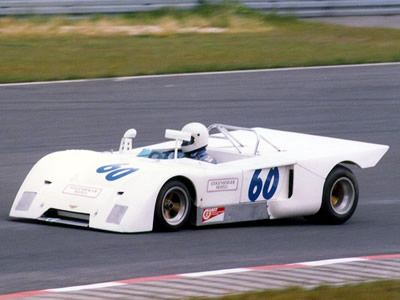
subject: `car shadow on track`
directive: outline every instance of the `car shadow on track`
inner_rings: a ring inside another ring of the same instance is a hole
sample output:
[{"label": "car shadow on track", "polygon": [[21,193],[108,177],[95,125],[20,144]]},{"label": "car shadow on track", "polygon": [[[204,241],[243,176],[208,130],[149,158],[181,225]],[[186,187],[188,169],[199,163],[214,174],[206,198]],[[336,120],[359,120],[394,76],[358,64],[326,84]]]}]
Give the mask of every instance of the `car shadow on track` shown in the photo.
[{"label": "car shadow on track", "polygon": [[[196,226],[191,224],[187,224],[181,231],[198,231],[229,228],[229,229],[238,228],[270,227],[282,227],[305,226],[315,226],[316,224],[302,217],[292,217],[294,218],[289,218],[273,220],[266,220],[250,221],[234,223],[222,224],[211,224],[204,226]],[[92,228],[75,226],[66,224],[52,223],[37,220],[25,219],[20,219],[8,218],[8,221],[17,224],[24,225],[41,226],[49,228],[62,228],[70,230],[87,231],[91,231],[104,233],[111,234],[133,234],[137,235],[150,233],[151,232],[135,233],[125,233],[113,232]],[[159,230],[153,230],[153,232],[157,232],[159,233],[164,232]]]}]

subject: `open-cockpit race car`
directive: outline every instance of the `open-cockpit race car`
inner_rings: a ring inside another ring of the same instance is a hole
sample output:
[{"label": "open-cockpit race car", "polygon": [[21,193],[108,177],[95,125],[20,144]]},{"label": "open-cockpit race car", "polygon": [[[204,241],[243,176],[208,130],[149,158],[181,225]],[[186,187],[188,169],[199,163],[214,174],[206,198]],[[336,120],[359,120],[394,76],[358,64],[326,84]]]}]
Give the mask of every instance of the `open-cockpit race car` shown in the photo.
[{"label": "open-cockpit race car", "polygon": [[133,141],[136,136],[136,129],[130,129],[123,136],[119,151],[97,152],[86,150],[69,150],[52,153],[39,160],[31,170],[19,190],[10,211],[10,216],[93,228],[118,232],[146,232],[155,228],[163,230],[178,230],[189,222],[197,226],[245,221],[303,216],[315,221],[331,224],[339,224],[348,220],[355,211],[358,200],[358,184],[351,170],[344,165],[350,164],[363,168],[374,167],[388,150],[389,146],[261,128],[250,128],[215,124],[207,127],[207,154],[213,157],[216,163],[194,159],[181,153],[183,146],[192,143],[195,138],[190,131],[166,129],[165,137],[171,141],[133,149]]}]

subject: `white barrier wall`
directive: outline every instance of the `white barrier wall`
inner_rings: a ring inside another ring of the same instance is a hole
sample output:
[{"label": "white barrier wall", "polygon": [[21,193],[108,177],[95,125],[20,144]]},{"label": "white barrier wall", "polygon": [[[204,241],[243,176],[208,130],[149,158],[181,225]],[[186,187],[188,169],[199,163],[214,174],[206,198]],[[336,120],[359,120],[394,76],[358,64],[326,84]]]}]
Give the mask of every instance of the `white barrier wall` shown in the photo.
[{"label": "white barrier wall", "polygon": [[[183,9],[187,8],[191,8],[199,4],[201,0],[0,0],[0,15],[19,15],[42,14],[83,14],[106,13],[117,13],[152,10],[163,7],[172,6]],[[400,0],[252,0],[250,1],[242,0],[243,5],[253,8],[281,14],[293,14],[302,17],[343,16],[386,15],[393,15],[400,14]],[[210,0],[211,3],[220,2],[220,0]]]}]

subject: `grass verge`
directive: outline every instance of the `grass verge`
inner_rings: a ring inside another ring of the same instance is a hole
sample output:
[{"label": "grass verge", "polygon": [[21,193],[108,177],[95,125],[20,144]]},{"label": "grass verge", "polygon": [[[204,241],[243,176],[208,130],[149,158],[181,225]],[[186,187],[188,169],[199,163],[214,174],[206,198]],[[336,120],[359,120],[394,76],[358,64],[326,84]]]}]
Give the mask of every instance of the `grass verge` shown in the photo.
[{"label": "grass verge", "polygon": [[[384,300],[391,300],[400,299],[400,281],[377,281],[377,282],[357,284],[358,285],[348,285],[335,287],[333,286],[323,286],[308,290],[301,288],[291,288],[281,291],[269,291],[255,292],[217,298],[211,298],[215,300],[254,300],[285,300],[289,299],[304,300],[373,300],[377,299]],[[191,298],[194,300],[198,298]]]},{"label": "grass verge", "polygon": [[290,17],[267,16],[231,3],[225,3],[218,5],[205,5],[189,11],[168,9],[147,13],[135,13],[118,16],[98,16],[83,18],[57,17],[0,18],[0,82],[10,82],[110,77],[136,75],[266,68],[400,61],[400,30],[388,29],[352,28],[341,26],[303,22]]}]

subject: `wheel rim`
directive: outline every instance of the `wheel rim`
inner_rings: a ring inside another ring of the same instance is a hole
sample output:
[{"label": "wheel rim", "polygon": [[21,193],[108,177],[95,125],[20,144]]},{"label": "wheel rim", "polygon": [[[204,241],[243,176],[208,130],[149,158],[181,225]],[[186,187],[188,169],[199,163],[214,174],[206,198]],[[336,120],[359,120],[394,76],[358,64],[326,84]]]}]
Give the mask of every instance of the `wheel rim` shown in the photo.
[{"label": "wheel rim", "polygon": [[170,225],[179,225],[186,216],[188,207],[188,197],[186,193],[183,188],[177,187],[173,187],[166,192],[163,198],[162,205],[162,214],[165,221]]},{"label": "wheel rim", "polygon": [[347,177],[343,177],[336,180],[332,187],[330,195],[330,202],[331,206],[335,213],[342,215],[348,213],[351,209],[355,200],[355,191],[353,182]]}]

